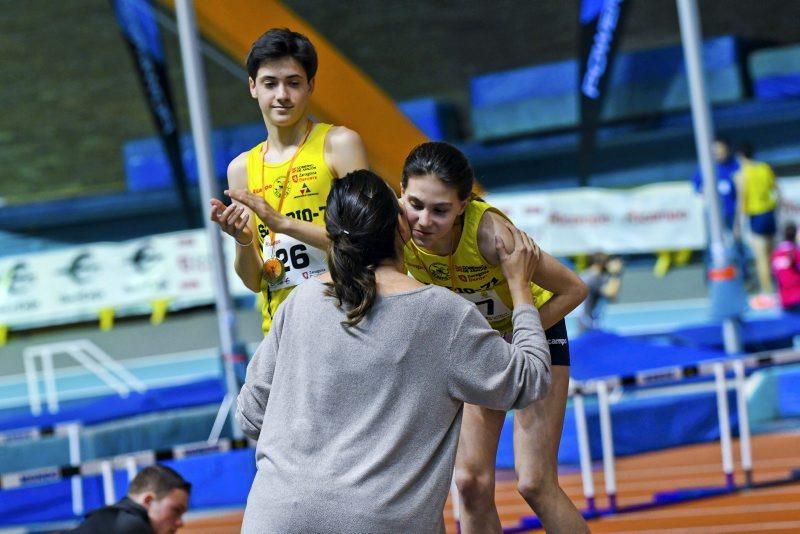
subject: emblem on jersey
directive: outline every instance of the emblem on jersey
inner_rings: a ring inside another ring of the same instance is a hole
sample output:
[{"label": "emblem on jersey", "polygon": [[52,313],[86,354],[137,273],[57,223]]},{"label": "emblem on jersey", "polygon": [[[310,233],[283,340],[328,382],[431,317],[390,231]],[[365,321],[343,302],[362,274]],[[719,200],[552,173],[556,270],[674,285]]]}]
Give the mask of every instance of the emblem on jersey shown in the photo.
[{"label": "emblem on jersey", "polygon": [[282,194],[284,196],[283,189],[286,188],[286,194],[288,194],[291,189],[291,183],[287,180],[286,176],[282,176],[277,178],[272,185],[272,189],[273,193],[276,198],[281,198]]},{"label": "emblem on jersey", "polygon": [[434,263],[429,266],[429,271],[432,277],[438,280],[446,281],[450,279],[449,270],[448,266],[442,263]]}]

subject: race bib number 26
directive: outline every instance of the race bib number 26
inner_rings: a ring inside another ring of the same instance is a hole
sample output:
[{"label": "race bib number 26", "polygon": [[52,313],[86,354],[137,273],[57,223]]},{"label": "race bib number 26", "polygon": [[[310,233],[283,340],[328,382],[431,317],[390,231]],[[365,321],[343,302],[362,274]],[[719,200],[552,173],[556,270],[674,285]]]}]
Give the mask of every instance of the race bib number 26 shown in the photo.
[{"label": "race bib number 26", "polygon": [[265,240],[264,249],[264,258],[268,257],[271,253],[283,263],[285,273],[283,278],[269,283],[270,289],[275,290],[293,287],[309,279],[320,275],[327,271],[326,252],[301,242],[289,236],[277,233],[274,248],[271,252],[268,240]]}]

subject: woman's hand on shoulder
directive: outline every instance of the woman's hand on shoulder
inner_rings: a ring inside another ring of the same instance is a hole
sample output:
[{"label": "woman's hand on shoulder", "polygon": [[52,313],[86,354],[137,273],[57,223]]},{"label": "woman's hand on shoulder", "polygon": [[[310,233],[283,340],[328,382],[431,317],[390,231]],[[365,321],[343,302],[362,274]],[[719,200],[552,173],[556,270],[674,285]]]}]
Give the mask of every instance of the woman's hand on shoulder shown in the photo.
[{"label": "woman's hand on shoulder", "polygon": [[[502,271],[510,285],[520,285],[527,288],[540,260],[541,252],[538,245],[524,232],[513,226],[505,228],[505,232],[500,232],[495,235],[495,247]],[[509,243],[509,233],[511,238]]]}]

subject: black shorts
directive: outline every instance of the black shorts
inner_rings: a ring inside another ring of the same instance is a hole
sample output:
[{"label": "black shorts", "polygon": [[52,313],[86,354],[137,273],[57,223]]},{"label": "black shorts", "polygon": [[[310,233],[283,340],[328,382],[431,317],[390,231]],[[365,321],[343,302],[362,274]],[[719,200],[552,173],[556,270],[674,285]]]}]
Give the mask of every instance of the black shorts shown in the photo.
[{"label": "black shorts", "polygon": [[548,342],[551,358],[551,365],[570,366],[569,342],[567,332],[566,324],[564,319],[563,319],[545,331],[546,338]]}]

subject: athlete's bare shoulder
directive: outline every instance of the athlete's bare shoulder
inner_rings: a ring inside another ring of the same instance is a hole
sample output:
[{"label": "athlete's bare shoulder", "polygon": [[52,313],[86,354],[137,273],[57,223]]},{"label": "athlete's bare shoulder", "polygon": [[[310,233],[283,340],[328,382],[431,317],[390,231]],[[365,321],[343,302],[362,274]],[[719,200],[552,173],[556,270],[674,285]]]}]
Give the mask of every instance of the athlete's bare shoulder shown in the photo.
[{"label": "athlete's bare shoulder", "polygon": [[368,166],[365,146],[359,134],[353,130],[343,126],[333,126],[325,138],[325,161],[336,177],[341,177],[352,171],[360,169],[366,169]]}]

